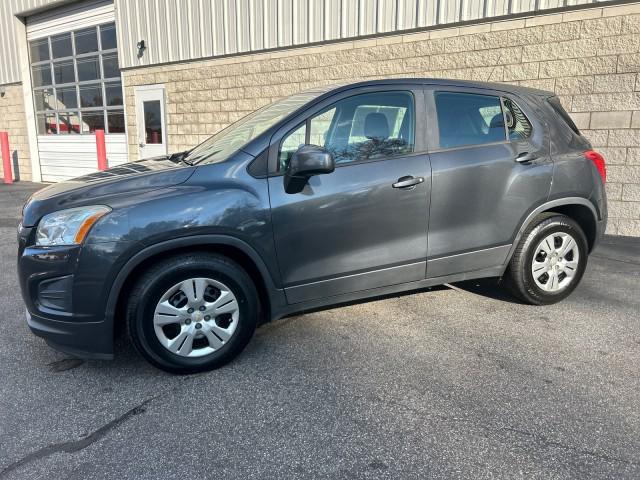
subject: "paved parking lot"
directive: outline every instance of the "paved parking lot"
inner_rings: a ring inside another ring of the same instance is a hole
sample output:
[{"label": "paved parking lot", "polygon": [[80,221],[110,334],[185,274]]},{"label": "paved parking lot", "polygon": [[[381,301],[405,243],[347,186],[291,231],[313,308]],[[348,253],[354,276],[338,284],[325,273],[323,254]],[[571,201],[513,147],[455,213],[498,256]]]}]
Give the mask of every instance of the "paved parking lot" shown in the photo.
[{"label": "paved parking lot", "polygon": [[260,328],[244,354],[229,366],[212,373],[181,377],[168,375],[144,363],[124,340],[119,340],[115,362],[83,362],[54,351],[27,330],[15,272],[15,229],[22,204],[35,186],[25,183],[0,188],[0,479],[257,478],[540,478],[640,478],[640,240],[608,237],[592,256],[583,283],[566,302],[545,308],[516,304],[491,281],[470,282],[284,319]]}]

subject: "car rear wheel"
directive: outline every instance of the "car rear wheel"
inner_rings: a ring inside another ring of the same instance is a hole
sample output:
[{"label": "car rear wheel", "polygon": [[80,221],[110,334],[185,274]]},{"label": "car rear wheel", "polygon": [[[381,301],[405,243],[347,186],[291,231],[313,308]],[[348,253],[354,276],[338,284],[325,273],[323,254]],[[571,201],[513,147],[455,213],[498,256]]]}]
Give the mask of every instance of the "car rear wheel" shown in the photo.
[{"label": "car rear wheel", "polygon": [[130,336],[137,350],[152,364],[166,371],[174,373],[194,373],[213,369],[222,366],[242,351],[255,331],[258,318],[258,297],[253,283],[247,273],[236,263],[220,255],[202,253],[177,256],[156,264],[144,273],[137,282],[129,298],[127,320]]},{"label": "car rear wheel", "polygon": [[588,252],[587,240],[580,226],[570,218],[560,214],[546,213],[538,217],[524,232],[511,260],[504,278],[506,285],[515,296],[527,303],[536,305],[553,304],[567,297],[577,286],[586,268]]}]

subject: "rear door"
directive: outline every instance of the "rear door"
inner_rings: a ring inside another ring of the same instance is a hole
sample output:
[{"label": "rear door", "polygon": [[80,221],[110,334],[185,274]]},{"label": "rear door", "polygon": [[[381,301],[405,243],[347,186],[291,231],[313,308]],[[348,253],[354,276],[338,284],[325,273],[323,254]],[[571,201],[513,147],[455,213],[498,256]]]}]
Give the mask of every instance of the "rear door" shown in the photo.
[{"label": "rear door", "polygon": [[[409,88],[386,88],[349,90],[328,100],[307,114],[292,121],[274,136],[270,153],[271,172],[269,186],[276,251],[288,301],[294,303],[424,279],[426,266],[427,231],[430,179],[428,156],[425,151],[423,94],[421,88],[413,91]],[[335,172],[311,177],[303,192],[291,194],[285,193],[282,174],[289,159],[299,146],[306,143],[316,144],[331,152],[336,160]]]},{"label": "rear door", "polygon": [[546,200],[550,189],[552,171],[547,126],[538,120],[533,107],[523,98],[491,90],[437,86],[427,90],[428,118],[432,127],[429,131],[430,153],[433,177],[432,182],[427,276],[431,277],[500,267],[505,260],[520,224],[531,210]]}]

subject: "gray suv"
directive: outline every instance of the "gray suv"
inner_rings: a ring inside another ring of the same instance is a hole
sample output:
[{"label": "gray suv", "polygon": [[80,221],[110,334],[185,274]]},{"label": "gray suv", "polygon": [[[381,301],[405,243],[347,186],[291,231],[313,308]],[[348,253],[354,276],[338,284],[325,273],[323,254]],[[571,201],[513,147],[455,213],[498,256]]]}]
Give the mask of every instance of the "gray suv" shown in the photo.
[{"label": "gray suv", "polygon": [[80,356],[105,359],[113,356],[114,332],[124,326],[138,351],[152,364],[169,372],[186,373],[217,368],[241,352],[260,323],[311,309],[474,278],[498,276],[520,301],[538,305],[555,303],[573,292],[585,271],[588,256],[604,233],[607,216],[604,158],[585,139],[552,93],[501,84],[429,79],[392,79],[321,88],[297,94],[252,113],[189,151],[136,162],[50,186],[34,194],[25,205],[19,232],[18,270],[30,328],[55,348]]}]

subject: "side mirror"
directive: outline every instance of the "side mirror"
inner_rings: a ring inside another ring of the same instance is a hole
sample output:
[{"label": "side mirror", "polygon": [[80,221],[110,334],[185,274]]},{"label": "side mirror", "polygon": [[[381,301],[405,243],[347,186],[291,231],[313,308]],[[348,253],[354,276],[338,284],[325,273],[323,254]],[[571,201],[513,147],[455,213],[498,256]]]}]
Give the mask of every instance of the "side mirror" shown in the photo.
[{"label": "side mirror", "polygon": [[284,184],[285,192],[290,194],[297,193],[303,190],[308,180],[311,176],[330,173],[334,171],[335,167],[335,162],[333,156],[328,152],[322,148],[314,145],[303,145],[293,154],[285,171],[284,180]]}]

